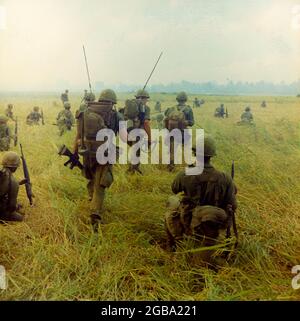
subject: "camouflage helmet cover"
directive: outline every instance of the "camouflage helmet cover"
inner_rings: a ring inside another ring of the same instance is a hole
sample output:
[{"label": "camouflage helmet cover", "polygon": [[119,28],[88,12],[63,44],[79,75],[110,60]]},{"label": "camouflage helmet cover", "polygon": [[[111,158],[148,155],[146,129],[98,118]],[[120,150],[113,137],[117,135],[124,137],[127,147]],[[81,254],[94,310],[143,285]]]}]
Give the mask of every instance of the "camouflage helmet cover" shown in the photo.
[{"label": "camouflage helmet cover", "polygon": [[[209,135],[205,135],[204,138],[204,156],[208,157],[212,157],[216,155],[216,147],[214,139]],[[193,141],[192,148],[195,153],[196,151],[196,143],[197,142]]]},{"label": "camouflage helmet cover", "polygon": [[251,110],[249,106],[248,105],[245,109],[245,111],[250,111]]},{"label": "camouflage helmet cover", "polygon": [[109,89],[107,89],[103,90],[100,94],[99,101],[109,101],[115,104],[117,103],[117,98],[116,94],[113,90]]},{"label": "camouflage helmet cover", "polygon": [[32,109],[35,111],[39,111],[39,107],[37,106],[36,106]]},{"label": "camouflage helmet cover", "polygon": [[211,136],[207,135],[205,135],[204,140],[204,156],[211,157],[215,156],[216,154],[216,148],[215,141]]},{"label": "camouflage helmet cover", "polygon": [[149,94],[146,90],[142,89],[138,90],[135,96],[137,98],[150,98]]},{"label": "camouflage helmet cover", "polygon": [[91,102],[95,101],[95,97],[94,93],[87,93],[84,99],[86,100],[84,101],[90,101]]},{"label": "camouflage helmet cover", "polygon": [[64,108],[66,109],[70,109],[71,108],[71,104],[68,102],[64,102]]},{"label": "camouflage helmet cover", "polygon": [[14,168],[19,166],[20,164],[20,158],[17,153],[12,151],[7,151],[9,152],[5,152],[2,159],[2,165],[5,167],[10,167]]},{"label": "camouflage helmet cover", "polygon": [[188,98],[186,93],[185,92],[181,92],[177,94],[176,100],[179,102],[183,102],[187,101]]}]

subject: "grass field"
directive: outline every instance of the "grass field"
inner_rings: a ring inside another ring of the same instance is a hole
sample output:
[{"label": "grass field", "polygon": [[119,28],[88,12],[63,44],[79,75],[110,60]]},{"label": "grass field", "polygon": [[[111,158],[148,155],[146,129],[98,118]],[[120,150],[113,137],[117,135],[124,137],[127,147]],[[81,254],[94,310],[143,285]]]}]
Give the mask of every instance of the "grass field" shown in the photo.
[{"label": "grass field", "polygon": [[[191,267],[183,254],[170,254],[162,249],[160,244],[164,239],[163,217],[166,210],[165,203],[171,192],[170,185],[175,174],[167,172],[164,165],[143,165],[144,176],[127,176],[125,165],[115,165],[114,170],[114,183],[108,191],[105,204],[107,224],[103,226],[98,235],[93,234],[89,225],[89,204],[86,189],[86,182],[78,169],[70,170],[63,166],[64,160],[57,155],[56,146],[63,143],[71,147],[75,131],[59,138],[57,128],[52,124],[62,105],[57,97],[44,95],[0,97],[0,112],[4,111],[8,102],[14,103],[14,114],[18,116],[20,138],[29,167],[35,196],[34,207],[29,207],[24,186],[20,187],[19,200],[23,203],[26,214],[24,223],[0,225],[0,265],[5,266],[8,278],[8,289],[0,291],[0,299],[5,300],[259,300],[300,300],[300,290],[293,290],[291,268],[300,263],[300,136],[300,99],[295,97],[263,97],[211,96],[203,97],[207,102],[200,108],[194,109],[196,125],[215,137],[217,144],[217,157],[212,161],[216,167],[229,173],[231,161],[235,159],[235,180],[238,187],[238,203],[237,220],[240,236],[240,243],[234,260],[216,272],[203,267]],[[26,116],[35,104],[43,108],[46,126],[30,127],[25,124]],[[247,127],[235,125],[247,103],[251,106],[256,126]],[[153,110],[156,99],[161,99],[163,109],[175,103],[175,95],[153,94],[149,104]],[[230,118],[222,120],[213,117],[214,110],[222,101],[228,109]],[[71,95],[72,111],[78,108],[80,97]],[[120,93],[118,107],[122,107],[124,99],[131,96]],[[267,108],[261,108],[260,103],[264,98],[267,102]],[[22,170],[18,169],[16,176],[22,178]],[[53,101],[57,101],[59,107],[53,107]],[[190,96],[190,105],[194,97]]]}]

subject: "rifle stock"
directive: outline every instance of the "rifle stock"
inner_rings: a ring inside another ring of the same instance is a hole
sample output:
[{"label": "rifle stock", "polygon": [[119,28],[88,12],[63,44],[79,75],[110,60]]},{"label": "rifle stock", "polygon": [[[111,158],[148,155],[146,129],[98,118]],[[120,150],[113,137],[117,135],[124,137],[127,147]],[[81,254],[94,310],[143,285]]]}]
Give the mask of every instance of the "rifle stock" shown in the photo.
[{"label": "rifle stock", "polygon": [[21,157],[22,163],[24,175],[25,181],[26,179],[25,185],[27,197],[31,206],[33,205],[33,195],[31,186],[31,182],[29,172],[25,158],[23,152],[22,146],[20,143]]}]

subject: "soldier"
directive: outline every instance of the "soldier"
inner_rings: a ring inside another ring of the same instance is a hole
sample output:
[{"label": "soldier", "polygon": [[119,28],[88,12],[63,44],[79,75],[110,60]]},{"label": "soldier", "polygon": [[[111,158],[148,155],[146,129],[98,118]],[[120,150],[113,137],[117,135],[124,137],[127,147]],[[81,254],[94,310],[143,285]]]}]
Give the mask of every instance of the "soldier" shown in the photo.
[{"label": "soldier", "polygon": [[15,121],[15,119],[13,115],[13,111],[11,110],[13,110],[13,106],[12,104],[8,104],[7,109],[6,108],[5,113],[6,117],[7,117],[12,120]]},{"label": "soldier", "polygon": [[26,123],[29,125],[39,125],[40,118],[41,120],[43,117],[41,113],[39,113],[39,108],[40,107],[36,106],[32,109],[34,110],[27,116]]},{"label": "soldier", "polygon": [[221,104],[220,106],[216,108],[214,116],[217,117],[224,118],[224,117],[226,113],[225,114],[224,104]]},{"label": "soldier", "polygon": [[267,107],[266,101],[262,101],[261,106],[262,107],[264,108]]},{"label": "soldier", "polygon": [[[205,136],[204,143],[204,169],[202,173],[197,175],[186,175],[184,171],[179,172],[172,184],[172,190],[174,194],[183,193],[181,201],[177,198],[168,201],[172,204],[170,212],[166,213],[165,218],[165,223],[167,234],[167,243],[168,249],[175,250],[177,242],[183,240],[184,235],[191,235],[196,240],[195,245],[202,245],[205,247],[215,245],[220,231],[228,227],[230,214],[237,209],[236,197],[236,188],[230,176],[222,172],[215,169],[210,163],[211,157],[216,156],[216,148],[214,140],[209,136]],[[212,250],[201,252],[200,260],[212,263],[211,260]],[[191,259],[200,259],[196,256]],[[198,161],[201,161],[197,155]]]},{"label": "soldier", "polygon": [[253,124],[253,116],[251,112],[251,110],[249,106],[248,105],[245,109],[245,110],[241,116],[241,122],[240,120],[239,124]]},{"label": "soldier", "polygon": [[65,90],[65,92],[61,94],[61,100],[63,104],[66,102],[70,101],[69,100],[68,93],[70,92],[67,90]]},{"label": "soldier", "polygon": [[83,101],[80,106],[78,111],[81,112],[81,111],[85,111],[87,108],[89,102],[94,102],[95,100],[95,95],[91,92],[92,93],[88,93],[84,96]]},{"label": "soldier", "polygon": [[[147,105],[148,99],[150,98],[149,94],[146,90],[140,89],[142,90],[138,90],[134,100],[128,100],[125,102],[124,115],[125,118],[128,122],[128,132],[130,136],[131,130],[141,128],[139,129],[144,129],[148,136],[148,146],[152,145],[151,144],[151,138],[150,115],[150,109]],[[136,164],[130,164],[128,171],[129,173],[133,173],[137,172],[143,174],[139,167],[140,163]],[[136,153],[136,157],[140,157],[141,150],[139,148]],[[138,141],[132,141],[128,144],[134,144]]]},{"label": "soldier", "polygon": [[83,101],[85,101],[88,94],[88,92],[85,88],[84,92],[84,96],[82,100]]},{"label": "soldier", "polygon": [[198,107],[202,106],[201,105],[201,104],[197,97],[196,96],[193,102],[193,108]]},{"label": "soldier", "polygon": [[164,116],[163,113],[160,113],[156,115],[151,118],[151,120],[155,122],[157,126],[156,127],[156,128],[161,129],[163,129],[164,125],[163,120],[164,120]]},{"label": "soldier", "polygon": [[157,101],[155,105],[155,111],[161,113],[161,105],[160,101]]},{"label": "soldier", "polygon": [[125,128],[119,128],[119,121],[124,120],[118,112],[113,109],[117,101],[115,91],[108,89],[101,91],[99,102],[90,104],[86,110],[80,112],[76,115],[77,121],[77,133],[74,145],[74,153],[83,155],[83,166],[84,164],[83,174],[88,181],[87,187],[91,202],[90,209],[90,220],[95,232],[98,230],[98,226],[103,219],[103,206],[106,188],[109,188],[113,181],[112,164],[99,164],[96,158],[96,154],[98,147],[104,143],[104,141],[96,141],[96,137],[99,130],[107,128],[112,129],[116,135],[118,131],[123,141],[127,141],[127,133]]},{"label": "soldier", "polygon": [[8,151],[10,147],[10,140],[14,138],[13,137],[11,133],[11,131],[8,125],[7,126],[8,118],[5,116],[0,116],[0,151]]},{"label": "soldier", "polygon": [[19,189],[19,185],[25,184],[26,180],[24,179],[19,182],[14,178],[13,173],[16,171],[20,164],[20,157],[14,152],[10,151],[3,154],[2,163],[3,168],[0,171],[0,220],[9,221],[22,221],[24,216],[17,212],[21,207],[21,206],[17,204],[17,198]]},{"label": "soldier", "polygon": [[70,109],[71,107],[70,103],[69,102],[65,102],[64,105],[65,110],[60,111],[57,117],[57,124],[59,128],[59,135],[61,136],[68,130],[70,131],[75,122],[75,119]]},{"label": "soldier", "polygon": [[[165,128],[170,131],[174,129],[180,129],[182,133],[182,139],[183,137],[183,131],[189,126],[194,126],[194,117],[192,108],[186,104],[188,98],[185,92],[181,92],[177,95],[176,99],[178,103],[176,106],[168,108],[165,112]],[[175,144],[174,137],[170,137],[170,164],[168,164],[168,169],[171,173],[175,168]],[[182,141],[181,143],[183,143],[183,139]]]}]

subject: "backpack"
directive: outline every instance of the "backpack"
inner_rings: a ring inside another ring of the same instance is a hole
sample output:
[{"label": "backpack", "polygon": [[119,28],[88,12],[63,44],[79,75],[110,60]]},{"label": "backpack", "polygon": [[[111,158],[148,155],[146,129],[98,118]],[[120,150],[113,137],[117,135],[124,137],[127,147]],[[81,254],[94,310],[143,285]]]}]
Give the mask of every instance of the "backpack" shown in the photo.
[{"label": "backpack", "polygon": [[99,130],[106,128],[110,128],[112,122],[113,112],[112,105],[108,105],[97,102],[89,102],[87,110],[84,113],[84,135],[86,139],[91,140],[96,140],[96,136]]},{"label": "backpack", "polygon": [[125,102],[124,115],[126,119],[133,120],[137,120],[137,119],[139,116],[139,107],[137,102],[136,99],[127,99]]},{"label": "backpack", "polygon": [[178,110],[176,107],[173,107],[168,113],[166,118],[167,122],[167,128],[168,130],[177,129],[185,129],[186,127],[185,120],[185,116],[183,112],[183,111]]}]

